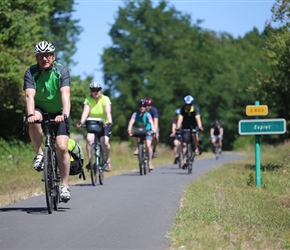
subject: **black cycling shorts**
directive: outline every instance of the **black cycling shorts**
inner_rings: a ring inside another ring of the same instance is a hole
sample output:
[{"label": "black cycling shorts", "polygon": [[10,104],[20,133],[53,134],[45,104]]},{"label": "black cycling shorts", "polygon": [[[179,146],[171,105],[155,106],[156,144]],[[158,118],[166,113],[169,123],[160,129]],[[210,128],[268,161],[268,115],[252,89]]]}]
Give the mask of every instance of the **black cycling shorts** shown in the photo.
[{"label": "black cycling shorts", "polygon": [[[68,124],[67,124],[64,122],[56,124],[54,124],[54,132],[55,136],[64,135],[70,136],[70,127],[71,121],[69,116],[68,119]],[[62,115],[62,113],[49,113],[39,108],[35,108],[35,110],[36,110],[42,114],[42,117],[44,113],[48,113],[50,118],[50,119],[54,119],[57,115]]]}]

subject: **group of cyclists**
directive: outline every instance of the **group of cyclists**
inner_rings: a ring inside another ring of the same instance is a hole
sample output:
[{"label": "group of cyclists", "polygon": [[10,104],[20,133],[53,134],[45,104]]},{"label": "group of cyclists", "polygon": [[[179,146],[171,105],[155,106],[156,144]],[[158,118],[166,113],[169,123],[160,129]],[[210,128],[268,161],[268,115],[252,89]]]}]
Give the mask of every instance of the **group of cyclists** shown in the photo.
[{"label": "group of cyclists", "polygon": [[[194,148],[194,152],[196,156],[200,154],[200,150],[199,143],[200,142],[199,135],[199,131],[204,131],[202,124],[199,108],[197,105],[194,105],[194,98],[190,95],[184,96],[184,104],[182,107],[175,110],[175,115],[172,121],[171,132],[170,137],[174,138],[173,139],[174,164],[177,164],[178,158],[178,147],[180,142],[182,142],[182,154],[183,164],[182,169],[187,169],[186,158],[186,149],[190,139],[192,139],[193,144]],[[217,139],[218,140],[219,150],[219,154],[222,150],[223,128],[220,123],[218,119],[215,119],[210,129],[210,136],[213,147]]]},{"label": "group of cyclists", "polygon": [[[71,198],[71,192],[69,188],[70,156],[68,150],[68,142],[70,134],[70,125],[71,121],[70,116],[71,105],[70,98],[70,77],[68,69],[62,64],[56,61],[56,55],[55,48],[49,41],[41,41],[34,48],[36,63],[28,68],[24,75],[24,85],[27,119],[29,126],[29,135],[35,150],[35,154],[33,166],[37,171],[43,170],[42,130],[41,125],[37,121],[43,120],[43,114],[48,113],[51,119],[55,120],[54,132],[56,137],[56,148],[57,160],[61,179],[60,198],[62,202],[68,202]],[[81,127],[85,122],[88,117],[93,119],[95,118],[103,120],[104,124],[100,139],[101,145],[107,159],[105,171],[111,171],[110,150],[110,137],[112,130],[113,123],[111,111],[111,103],[110,98],[102,93],[102,86],[97,82],[93,82],[89,85],[90,93],[85,99],[83,109],[80,120],[76,126]],[[148,159],[148,163],[150,170],[154,169],[152,159],[157,156],[157,145],[159,141],[159,118],[157,108],[153,106],[152,98],[144,98],[139,101],[137,110],[131,116],[128,126],[128,136],[134,136],[134,128],[139,127],[146,129],[146,146]],[[176,116],[172,124],[172,130],[171,137],[185,129],[195,128],[193,135],[193,141],[195,148],[195,154],[199,155],[198,144],[198,131],[203,129],[198,106],[194,105],[194,98],[189,95],[184,98],[184,104],[181,108],[176,110]],[[91,157],[90,153],[94,140],[94,133],[87,133],[87,138],[86,148],[89,160]],[[220,125],[217,121],[211,131],[211,137],[216,136],[217,131],[222,131]],[[181,133],[184,144],[188,141],[188,134]],[[135,146],[134,154],[138,155],[137,138],[134,138]],[[222,145],[221,143],[222,133],[220,132],[220,150]],[[186,162],[182,167],[186,169]],[[67,116],[67,125],[64,121]]]}]

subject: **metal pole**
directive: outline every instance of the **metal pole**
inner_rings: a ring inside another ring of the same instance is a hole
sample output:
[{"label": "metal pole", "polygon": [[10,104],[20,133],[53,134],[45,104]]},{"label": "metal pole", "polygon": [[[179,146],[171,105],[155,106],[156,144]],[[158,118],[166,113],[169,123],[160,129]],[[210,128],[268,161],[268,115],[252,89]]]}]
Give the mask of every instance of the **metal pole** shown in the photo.
[{"label": "metal pole", "polygon": [[[261,183],[260,166],[260,135],[255,135],[255,157],[256,173],[256,185],[257,187],[261,187]],[[259,101],[255,101],[255,106],[260,105]],[[259,119],[258,115],[256,118],[257,119]]]}]

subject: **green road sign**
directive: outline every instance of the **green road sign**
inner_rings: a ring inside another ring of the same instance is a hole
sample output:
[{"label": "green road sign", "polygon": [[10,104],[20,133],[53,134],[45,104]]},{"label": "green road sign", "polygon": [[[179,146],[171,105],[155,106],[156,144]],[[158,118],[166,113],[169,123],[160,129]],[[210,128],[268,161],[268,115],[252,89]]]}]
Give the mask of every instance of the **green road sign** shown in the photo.
[{"label": "green road sign", "polygon": [[284,119],[255,119],[249,120],[251,119],[247,120],[240,120],[239,123],[239,134],[242,135],[252,135],[271,134],[284,134],[286,131],[286,120]]}]

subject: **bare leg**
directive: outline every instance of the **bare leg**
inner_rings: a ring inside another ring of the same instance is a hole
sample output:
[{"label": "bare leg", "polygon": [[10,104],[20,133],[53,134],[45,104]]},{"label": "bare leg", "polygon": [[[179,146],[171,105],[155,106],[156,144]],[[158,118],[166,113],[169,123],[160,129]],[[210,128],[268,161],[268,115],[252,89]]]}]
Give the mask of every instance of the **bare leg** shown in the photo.
[{"label": "bare leg", "polygon": [[68,141],[69,137],[65,135],[61,135],[56,137],[57,158],[58,166],[59,167],[62,184],[64,186],[68,186],[69,179],[70,165],[70,156],[68,152]]},{"label": "bare leg", "polygon": [[107,136],[102,136],[100,140],[102,148],[106,156],[108,164],[109,162],[110,164],[110,150],[111,146],[110,148],[109,137]]},{"label": "bare leg", "polygon": [[152,160],[152,155],[153,153],[151,140],[146,140],[146,148],[148,160],[148,164],[150,169],[153,169]]}]

